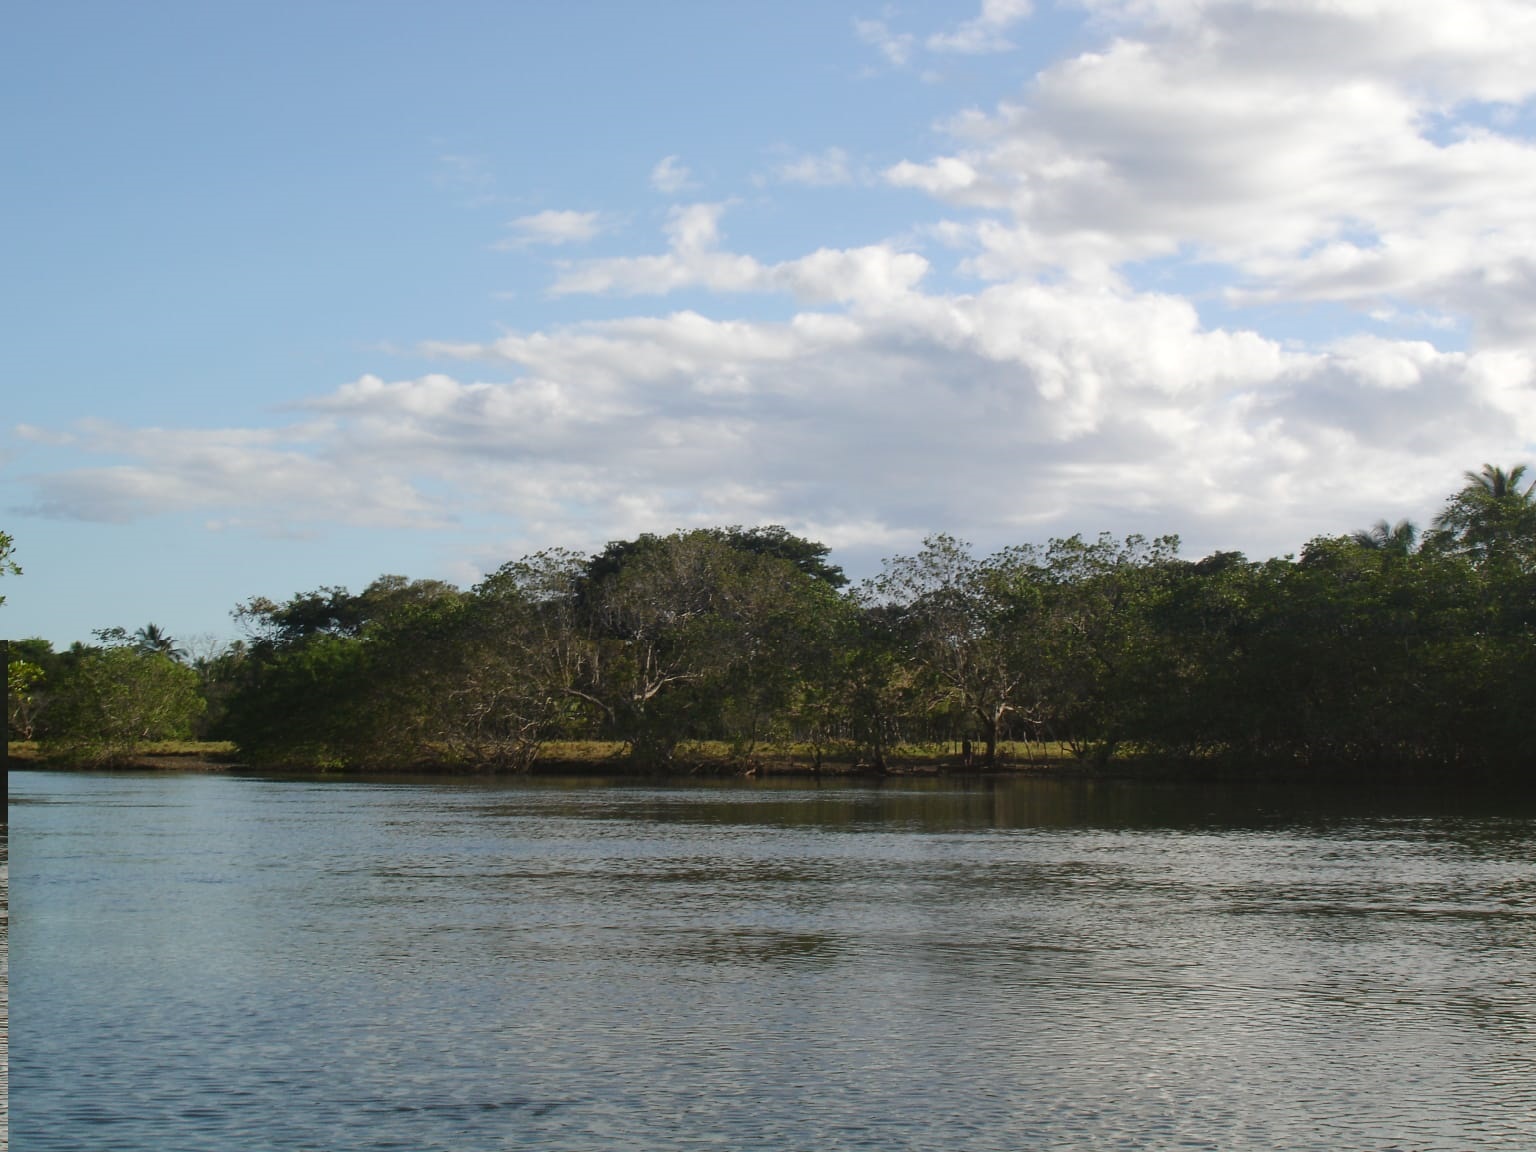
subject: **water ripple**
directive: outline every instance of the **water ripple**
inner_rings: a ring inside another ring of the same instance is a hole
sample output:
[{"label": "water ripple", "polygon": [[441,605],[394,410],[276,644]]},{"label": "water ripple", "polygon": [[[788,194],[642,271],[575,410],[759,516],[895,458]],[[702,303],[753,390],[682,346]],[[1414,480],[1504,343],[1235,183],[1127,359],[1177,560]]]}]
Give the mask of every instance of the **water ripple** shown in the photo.
[{"label": "water ripple", "polygon": [[681,1149],[1530,1149],[1536,1096],[1529,1060],[1536,1034],[1536,812],[1443,800],[1373,816],[1355,800],[1060,786],[719,787],[322,783],[215,778],[16,775],[11,780],[19,864],[16,966],[21,1044],[11,1056],[19,1147],[44,1150]]}]

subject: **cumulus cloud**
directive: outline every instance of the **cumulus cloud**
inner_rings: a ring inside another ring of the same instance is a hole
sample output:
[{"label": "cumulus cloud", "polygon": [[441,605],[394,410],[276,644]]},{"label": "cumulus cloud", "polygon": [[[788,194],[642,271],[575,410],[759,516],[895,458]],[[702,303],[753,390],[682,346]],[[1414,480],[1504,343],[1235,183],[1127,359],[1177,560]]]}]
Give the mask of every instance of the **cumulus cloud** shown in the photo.
[{"label": "cumulus cloud", "polygon": [[677,155],[668,155],[656,163],[650,174],[651,185],[657,190],[667,194],[674,194],[693,186],[692,175],[689,169],[681,164]]},{"label": "cumulus cloud", "polygon": [[1013,24],[1029,16],[1033,10],[1031,0],[983,0],[981,11],[976,17],[963,23],[951,31],[932,34],[926,41],[926,46],[930,51],[968,54],[978,54],[1009,51],[1015,46],[1006,38],[1006,31]]},{"label": "cumulus cloud", "polygon": [[583,212],[571,210],[545,210],[538,213],[521,217],[510,222],[508,226],[513,234],[496,245],[500,249],[519,248],[534,244],[547,245],[560,245],[585,242],[594,238],[604,230],[604,223],[600,213],[595,211]]},{"label": "cumulus cloud", "polygon": [[470,381],[446,373],[391,381],[369,375],[307,404],[308,421],[272,432],[98,430],[93,449],[125,460],[39,478],[37,509],[51,515],[120,520],[191,507],[219,517],[284,507],[291,518],[424,527],[448,522],[451,509],[502,516],[533,541],[596,545],[616,534],[708,523],[782,522],[854,551],[894,551],[941,527],[993,546],[1078,530],[1182,530],[1196,549],[1239,546],[1262,555],[1298,546],[1312,531],[1358,527],[1385,515],[1425,515],[1471,461],[1513,459],[1536,432],[1536,360],[1526,352],[1440,352],[1427,342],[1358,338],[1316,351],[1293,350],[1253,333],[1207,329],[1184,299],[1099,286],[1014,282],[959,296],[906,290],[850,312],[801,312],[781,323],[717,320],[692,312],[589,323],[434,349],[492,377]]},{"label": "cumulus cloud", "polygon": [[1422,92],[1444,105],[1464,99],[1517,103],[1536,93],[1536,10],[1523,0],[1458,0],[1453,4],[1416,4],[1385,0],[1120,0],[1078,0],[1120,33],[1184,47],[1201,40],[1222,52],[1237,67],[1290,75],[1307,74],[1334,79],[1371,77]]},{"label": "cumulus cloud", "polygon": [[[961,277],[936,276],[928,258],[894,240],[768,259],[726,245],[723,203],[679,204],[667,218],[664,249],[648,255],[558,262],[552,295],[662,296],[688,288],[718,294],[715,308],[639,314],[423,348],[453,370],[395,380],[368,375],[304,404],[300,420],[280,430],[27,429],[30,453],[64,437],[88,465],[33,477],[34,512],[118,520],[194,508],[211,515],[434,527],[465,511],[500,516],[531,543],[596,544],[615,536],[695,524],[776,521],[864,555],[909,547],[939,528],[989,547],[1078,531],[1182,531],[1194,550],[1237,547],[1262,556],[1298,548],[1310,534],[1431,513],[1467,468],[1531,458],[1536,430],[1536,144],[1488,104],[1536,98],[1536,16],[1526,3],[1476,0],[1441,7],[1374,0],[1084,0],[1107,35],[1097,49],[1051,65],[1009,102],[953,118],[941,147],[888,164],[884,181],[909,192]],[[1200,265],[1206,289],[1229,305],[1356,309],[1360,331],[1312,344],[1214,324],[1189,296],[1138,287],[1138,264]],[[734,301],[743,293],[778,293],[798,302],[787,320],[744,319]],[[909,60],[915,42],[869,20],[858,33],[896,65]],[[992,5],[948,37],[1000,35],[1021,7]],[[846,156],[831,152],[797,161],[801,180],[845,169]],[[539,217],[525,217],[526,233],[580,233],[584,222]],[[674,155],[652,173],[657,187],[676,192],[689,177]]]},{"label": "cumulus cloud", "polygon": [[1277,0],[1261,5],[1214,0],[1093,0],[1092,6],[1121,33],[1101,50],[1059,62],[1039,75],[1021,100],[959,117],[949,126],[957,148],[949,154],[892,164],[885,179],[980,214],[943,224],[940,234],[973,251],[967,269],[989,279],[1058,274],[1104,283],[1135,262],[1178,255],[1228,269],[1231,298],[1238,303],[1301,300],[1468,315],[1484,340],[1518,344],[1536,331],[1536,190],[1536,142],[1460,118],[1470,102],[1529,99],[1536,91],[1536,13],[1527,5],[1491,0],[1441,7],[1354,0]]},{"label": "cumulus cloud", "polygon": [[795,260],[766,266],[749,255],[720,250],[719,220],[727,206],[716,202],[674,207],[667,226],[668,252],[656,255],[600,259],[567,264],[550,290],[554,295],[585,294],[662,295],[685,288],[701,286],[719,292],[784,292],[806,301],[858,302],[885,299],[909,291],[928,271],[928,262],[917,254],[900,252],[885,244],[851,249],[822,249]]}]

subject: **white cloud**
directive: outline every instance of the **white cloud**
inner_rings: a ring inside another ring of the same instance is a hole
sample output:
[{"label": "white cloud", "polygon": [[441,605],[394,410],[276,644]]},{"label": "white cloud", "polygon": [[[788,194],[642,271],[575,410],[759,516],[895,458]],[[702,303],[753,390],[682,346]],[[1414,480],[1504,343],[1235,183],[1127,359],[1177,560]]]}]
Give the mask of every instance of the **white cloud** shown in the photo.
[{"label": "white cloud", "polygon": [[893,32],[884,20],[874,19],[866,20],[854,20],[855,33],[862,42],[877,49],[888,64],[894,67],[903,67],[909,62],[916,42],[911,34]]},{"label": "white cloud", "polygon": [[566,265],[550,290],[554,295],[614,293],[619,294],[662,294],[698,284],[719,291],[743,291],[758,287],[764,271],[754,258],[718,251],[718,220],[726,205],[703,203],[673,208],[668,222],[669,251],[663,255],[598,259]]},{"label": "white cloud", "polygon": [[[79,428],[86,453],[124,458],[129,462],[72,470],[36,477],[34,503],[24,511],[50,517],[122,524],[153,515],[188,510],[250,513],[244,518],[254,523],[335,523],[384,528],[431,528],[449,523],[452,513],[434,506],[410,483],[378,460],[363,471],[348,467],[347,437],[351,430],[339,424],[297,425],[282,430],[129,428],[88,421]],[[389,448],[387,436],[377,447]]]},{"label": "white cloud", "polygon": [[[726,203],[679,204],[668,217],[665,249],[648,255],[560,262],[551,295],[661,296],[679,290],[790,295],[800,310],[778,323],[744,317],[729,304],[533,330],[423,349],[486,379],[443,373],[390,381],[367,375],[303,406],[305,420],[279,430],[21,429],[34,455],[59,444],[88,465],[33,477],[35,512],[114,520],[193,508],[221,521],[441,525],[468,511],[500,517],[531,544],[584,544],[687,524],[778,521],[854,551],[897,550],[940,528],[992,546],[1084,530],[1182,531],[1196,550],[1235,546],[1263,556],[1296,548],[1315,532],[1352,530],[1384,516],[1426,519],[1469,467],[1531,458],[1536,431],[1536,141],[1485,103],[1536,98],[1536,17],[1528,4],[1481,0],[1436,7],[1381,0],[1084,0],[1112,38],[1043,71],[1011,103],[954,118],[944,147],[887,165],[884,178],[931,218],[911,230],[951,244],[961,289],[897,241],[811,250],[780,260],[730,248],[720,232]],[[1209,297],[1236,306],[1306,306],[1360,318],[1360,332],[1314,344],[1214,326],[1176,286],[1194,264]],[[516,222],[528,237],[581,239],[585,214],[542,213]],[[780,179],[841,179],[848,159],[835,150],[785,163]],[[894,65],[908,62],[916,42],[868,20],[857,31]],[[1168,291],[1137,290],[1137,263],[1157,259],[1173,269]],[[657,188],[675,193],[690,177],[674,155],[652,172]],[[987,6],[973,34],[999,34],[1018,9]]]},{"label": "white cloud", "polygon": [[1462,0],[1441,4],[1375,0],[1077,0],[1121,32],[1183,46],[1202,41],[1217,48],[1236,68],[1331,79],[1372,77],[1424,93],[1444,106],[1463,99],[1517,103],[1536,93],[1536,10],[1525,0]]},{"label": "white cloud", "polygon": [[951,196],[973,187],[979,179],[976,169],[967,161],[954,157],[942,157],[925,165],[903,160],[886,171],[886,179],[894,185],[919,189],[935,196]]},{"label": "white cloud", "polygon": [[1455,330],[1459,325],[1455,317],[1424,311],[1405,313],[1393,307],[1382,307],[1371,310],[1367,315],[1378,323],[1412,327],[1421,327],[1445,331]]},{"label": "white cloud", "polygon": [[768,286],[790,293],[802,301],[817,302],[832,301],[864,305],[895,300],[913,291],[930,269],[927,260],[917,254],[900,252],[884,244],[851,249],[820,249],[804,257],[773,266],[766,271],[765,281]]},{"label": "white cloud", "polygon": [[679,157],[675,155],[668,155],[656,163],[650,174],[651,185],[657,190],[667,194],[673,194],[694,186],[690,170],[679,162]]},{"label": "white cloud", "polygon": [[952,31],[933,34],[926,41],[926,47],[931,51],[967,54],[978,54],[1009,51],[1015,46],[1006,38],[1006,31],[1013,24],[1029,16],[1033,10],[1031,0],[983,0],[981,11],[976,17],[963,23]]},{"label": "white cloud", "polygon": [[17,439],[26,442],[57,447],[74,443],[76,438],[73,434],[43,428],[33,425],[24,423],[13,426],[13,434]]},{"label": "white cloud", "polygon": [[940,235],[973,251],[967,269],[991,280],[1064,273],[1088,282],[1109,283],[1134,261],[1179,256],[1226,269],[1234,302],[1305,300],[1468,316],[1482,341],[1517,345],[1536,331],[1536,141],[1456,118],[1473,102],[1536,96],[1536,9],[1490,0],[1452,6],[1309,0],[1114,3],[1096,0],[1095,10],[1118,21],[1119,36],[1100,51],[1060,62],[1039,75],[1021,101],[953,121],[954,153],[890,165],[884,178],[981,214],[941,224]]},{"label": "white cloud", "polygon": [[550,291],[555,295],[586,294],[662,295],[688,287],[703,287],[720,292],[786,292],[801,300],[856,302],[886,299],[911,290],[928,271],[928,262],[917,254],[897,252],[886,244],[843,250],[822,249],[801,258],[766,266],[750,256],[719,249],[719,220],[727,205],[716,203],[702,203],[673,208],[668,225],[669,251],[658,255],[601,259],[566,264]]},{"label": "white cloud", "polygon": [[802,155],[775,168],[775,174],[781,182],[814,186],[830,186],[852,183],[853,177],[846,152],[842,148],[831,147],[819,153]]},{"label": "white cloud", "polygon": [[605,229],[601,214],[595,211],[583,212],[571,210],[545,210],[538,213],[521,217],[510,222],[508,226],[514,235],[496,244],[497,249],[519,248],[534,244],[560,245],[590,241]]},{"label": "white cloud", "polygon": [[[858,552],[894,551],[941,527],[990,547],[1080,530],[1182,530],[1195,548],[1240,547],[1261,555],[1295,548],[1315,531],[1350,530],[1385,515],[1426,517],[1466,468],[1487,459],[1516,460],[1536,435],[1536,358],[1527,352],[1441,352],[1425,342],[1359,337],[1313,353],[1289,350],[1256,334],[1206,329],[1183,299],[1106,287],[1010,282],[966,296],[903,291],[863,297],[851,312],[802,312],[782,324],[712,319],[693,312],[584,324],[435,349],[505,378],[468,382],[443,374],[393,381],[366,376],[308,404],[311,421],[275,431],[85,430],[93,451],[116,461],[38,478],[35,509],[50,515],[125,520],[162,511],[196,509],[216,519],[281,515],[296,525],[329,521],[427,527],[468,512],[502,517],[533,542],[596,545],[611,536],[704,523],[781,522]],[[794,263],[797,275],[812,277],[810,256]]]}]

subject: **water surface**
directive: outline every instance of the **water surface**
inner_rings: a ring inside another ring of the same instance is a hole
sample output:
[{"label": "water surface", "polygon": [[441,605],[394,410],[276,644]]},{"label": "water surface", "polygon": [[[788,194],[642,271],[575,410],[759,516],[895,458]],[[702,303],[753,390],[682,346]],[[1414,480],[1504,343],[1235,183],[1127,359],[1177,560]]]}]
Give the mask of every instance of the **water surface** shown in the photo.
[{"label": "water surface", "polygon": [[1522,1149],[1536,1143],[1536,808],[1509,800],[1049,782],[766,785],[282,781],[234,777],[13,773],[11,777],[13,879],[11,1123],[19,1149],[846,1149]]}]

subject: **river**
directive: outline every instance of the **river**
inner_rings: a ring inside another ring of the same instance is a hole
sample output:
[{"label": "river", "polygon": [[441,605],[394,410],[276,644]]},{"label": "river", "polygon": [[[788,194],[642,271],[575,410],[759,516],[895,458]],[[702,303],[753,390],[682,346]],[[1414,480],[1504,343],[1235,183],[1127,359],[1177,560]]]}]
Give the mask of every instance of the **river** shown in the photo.
[{"label": "river", "polygon": [[1536,1144],[1536,803],[1491,797],[1022,780],[806,784],[277,780],[231,775],[112,775],[19,772],[10,774],[10,1125],[18,1150],[173,1150],[808,1149],[1520,1149]]}]

